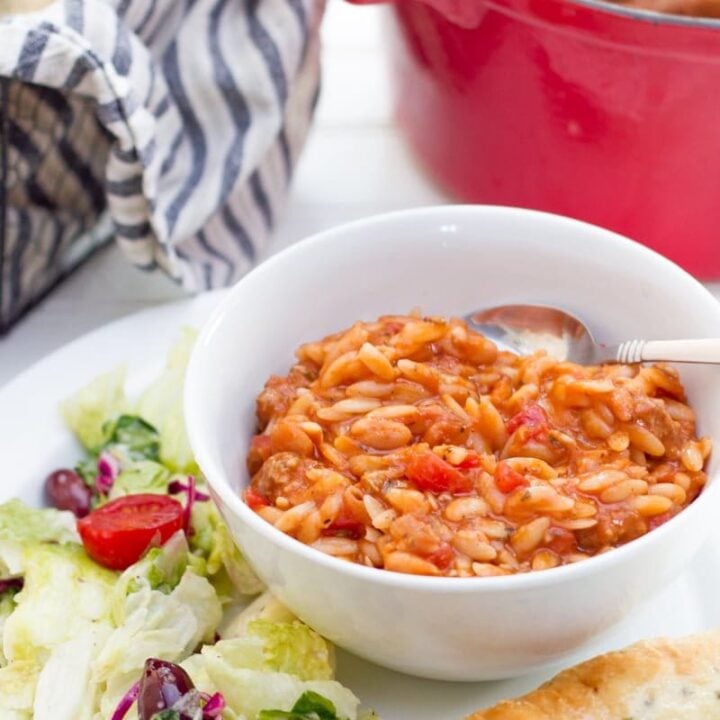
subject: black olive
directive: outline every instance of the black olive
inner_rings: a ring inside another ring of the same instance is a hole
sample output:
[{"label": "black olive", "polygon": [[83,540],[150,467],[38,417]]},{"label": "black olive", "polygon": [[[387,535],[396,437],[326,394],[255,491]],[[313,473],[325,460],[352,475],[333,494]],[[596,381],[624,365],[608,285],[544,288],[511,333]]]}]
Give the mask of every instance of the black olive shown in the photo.
[{"label": "black olive", "polygon": [[182,698],[195,688],[192,681],[184,669],[176,664],[158,659],[151,658],[146,660],[137,700],[137,707],[139,720],[150,720],[158,713],[171,708]]},{"label": "black olive", "polygon": [[92,491],[78,473],[70,469],[59,469],[49,475],[45,482],[45,497],[48,504],[60,510],[68,510],[79,518],[86,516],[91,511],[92,497]]}]

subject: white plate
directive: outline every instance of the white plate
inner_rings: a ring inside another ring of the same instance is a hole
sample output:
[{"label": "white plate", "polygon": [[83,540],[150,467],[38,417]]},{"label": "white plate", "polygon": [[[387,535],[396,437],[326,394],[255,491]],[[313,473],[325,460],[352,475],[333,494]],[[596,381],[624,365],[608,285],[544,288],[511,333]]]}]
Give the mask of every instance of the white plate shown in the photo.
[{"label": "white plate", "polygon": [[[161,371],[168,350],[185,325],[199,327],[222,295],[217,293],[144,311],[108,325],[77,340],[37,363],[0,390],[0,502],[18,496],[29,502],[41,503],[40,489],[46,473],[60,466],[73,464],[79,456],[79,449],[63,425],[57,409],[60,401],[100,373],[124,363],[128,366],[129,391],[138,390]],[[494,683],[446,683],[422,680],[385,670],[342,652],[338,652],[338,677],[362,699],[364,705],[374,707],[385,720],[432,720],[460,718],[476,709],[493,703],[502,698],[528,691],[547,678],[550,673]],[[647,637],[685,634],[720,624],[720,522],[718,529],[683,575],[597,643],[587,648],[576,660]],[[542,622],[542,613],[539,609],[537,622]]]}]

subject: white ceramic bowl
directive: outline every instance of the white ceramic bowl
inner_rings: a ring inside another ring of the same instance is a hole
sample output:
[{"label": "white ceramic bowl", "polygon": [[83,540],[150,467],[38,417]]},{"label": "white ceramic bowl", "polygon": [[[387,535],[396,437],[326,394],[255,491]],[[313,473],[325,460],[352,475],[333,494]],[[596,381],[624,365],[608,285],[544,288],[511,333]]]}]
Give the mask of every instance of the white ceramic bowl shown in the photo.
[{"label": "white ceramic bowl", "polygon": [[[234,287],[203,330],[189,365],[185,404],[192,447],[235,540],[272,591],[298,615],[337,644],[384,666],[429,678],[456,680],[492,679],[520,674],[563,658],[606,629],[682,571],[717,518],[719,485],[716,477],[692,505],[662,527],[621,548],[571,566],[514,576],[470,579],[416,577],[350,564],[319,553],[278,531],[254,514],[240,499],[239,491],[249,482],[244,460],[255,428],[255,399],[270,373],[287,373],[298,345],[384,313],[404,313],[417,306],[429,314],[459,315],[484,306],[521,301],[562,306],[587,321],[599,342],[629,339],[716,336],[720,327],[720,306],[702,286],[673,264],[641,246],[600,228],[548,214],[500,207],[447,206],[391,214],[357,222],[319,234],[282,252],[257,268]],[[681,373],[704,434],[720,439],[720,371],[687,365]]]}]

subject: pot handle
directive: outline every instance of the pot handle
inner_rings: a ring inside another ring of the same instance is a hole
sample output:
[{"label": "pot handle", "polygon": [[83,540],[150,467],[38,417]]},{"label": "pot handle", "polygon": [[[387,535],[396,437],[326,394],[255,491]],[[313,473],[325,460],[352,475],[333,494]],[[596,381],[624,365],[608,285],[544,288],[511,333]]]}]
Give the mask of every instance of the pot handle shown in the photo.
[{"label": "pot handle", "polygon": [[[465,28],[473,28],[478,26],[486,10],[485,2],[482,0],[415,0],[423,3],[431,7],[440,13],[453,23]],[[391,2],[395,0],[347,0],[354,4],[375,4]],[[411,2],[412,0],[398,0],[401,2]]]}]

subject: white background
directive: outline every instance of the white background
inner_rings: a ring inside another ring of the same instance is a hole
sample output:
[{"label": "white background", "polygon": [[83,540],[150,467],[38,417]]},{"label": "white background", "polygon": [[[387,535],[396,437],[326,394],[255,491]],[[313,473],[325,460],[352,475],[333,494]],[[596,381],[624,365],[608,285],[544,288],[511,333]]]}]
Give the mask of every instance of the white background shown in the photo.
[{"label": "white background", "polygon": [[[352,7],[339,0],[330,0],[323,27],[323,91],[315,125],[298,167],[287,211],[270,246],[264,250],[266,256],[303,237],[336,224],[375,213],[450,201],[420,173],[394,125],[389,80],[383,52],[382,7]],[[0,341],[0,385],[49,352],[92,329],[137,310],[181,297],[181,291],[162,276],[149,276],[132,268],[114,246],[99,253]],[[720,297],[720,283],[711,287]]]}]

